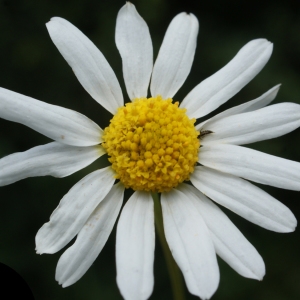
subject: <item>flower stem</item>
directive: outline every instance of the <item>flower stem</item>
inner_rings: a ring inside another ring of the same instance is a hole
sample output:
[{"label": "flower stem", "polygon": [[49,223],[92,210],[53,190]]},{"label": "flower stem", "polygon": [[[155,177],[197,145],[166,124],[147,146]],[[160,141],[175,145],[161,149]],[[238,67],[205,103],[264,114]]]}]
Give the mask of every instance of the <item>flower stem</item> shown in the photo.
[{"label": "flower stem", "polygon": [[157,193],[152,193],[152,197],[154,201],[155,221],[156,230],[160,241],[165,258],[170,278],[173,294],[174,300],[185,300],[185,292],[182,275],[175,261],[174,260],[165,238],[163,223],[162,211],[159,196]]}]

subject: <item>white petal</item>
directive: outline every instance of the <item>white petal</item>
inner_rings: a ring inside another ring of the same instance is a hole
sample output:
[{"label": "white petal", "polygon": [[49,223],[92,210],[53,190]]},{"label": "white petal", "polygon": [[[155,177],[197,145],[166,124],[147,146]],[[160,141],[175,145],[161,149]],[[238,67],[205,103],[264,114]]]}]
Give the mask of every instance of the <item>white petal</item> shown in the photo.
[{"label": "white petal", "polygon": [[181,107],[187,109],[187,113],[190,118],[199,118],[206,115],[214,110],[224,103],[236,94],[260,72],[270,58],[272,52],[273,46],[270,42],[264,39],[257,39],[251,41],[245,45],[227,65],[195,87],[185,98],[181,104]]},{"label": "white petal", "polygon": [[115,74],[106,59],[100,51],[82,32],[69,22],[67,20],[57,17],[53,17],[46,25],[51,38],[53,42],[72,69],[79,81],[87,92],[99,103],[106,109],[113,114],[115,114],[119,106],[123,106],[123,98],[121,89]]},{"label": "white petal", "polygon": [[300,105],[293,103],[280,103],[250,112],[229,116],[215,121],[211,121],[204,127],[213,132],[205,137],[202,142],[202,145],[205,146],[213,143],[232,144],[238,145],[243,144],[247,144],[263,140],[274,138],[288,133],[294,130],[300,126]]},{"label": "white petal", "polygon": [[183,84],[190,72],[193,61],[196,47],[198,31],[199,31],[199,26],[197,18],[193,14],[179,13],[171,22],[166,33],[154,66],[150,87],[152,96],[161,95],[163,99],[172,98]]},{"label": "white petal", "polygon": [[117,284],[124,299],[129,300],[139,300],[148,299],[152,292],[154,283],[153,272],[155,238],[154,229],[154,210],[153,201],[150,193],[141,191],[136,191],[131,197],[125,205],[123,209],[117,226],[116,247]]},{"label": "white petal", "polygon": [[134,5],[129,2],[127,2],[120,10],[117,17],[116,32],[116,44],[122,58],[124,79],[128,95],[131,100],[135,98],[146,97],[153,65],[153,50],[152,43],[148,27],[146,23],[138,13],[136,10]]},{"label": "white petal", "polygon": [[205,299],[209,299],[217,289],[219,281],[219,271],[214,247],[208,230],[201,216],[191,200],[184,194],[178,190],[174,189],[166,193],[162,193],[161,200],[164,228],[166,239],[175,260],[183,274],[189,291],[193,294]]},{"label": "white petal", "polygon": [[62,144],[55,142],[53,142],[48,144],[32,148],[24,152],[16,153],[6,156],[0,160],[0,186],[8,185],[22,179],[30,177],[50,175],[56,177],[65,177],[87,166],[105,153],[104,149],[100,146],[80,147],[76,147]]},{"label": "white petal", "polygon": [[70,191],[64,196],[59,204],[50,217],[50,221],[41,227],[36,236],[36,250],[38,254],[48,253],[52,254],[58,251],[71,241],[82,228],[94,210],[109,192],[115,180],[114,175],[110,167],[108,167],[92,172],[72,187]]},{"label": "white petal", "polygon": [[300,163],[274,156],[250,149],[238,146],[225,144],[221,144],[219,145],[211,145],[202,147],[199,153],[199,162],[205,166],[238,176],[256,182],[290,190],[300,190]]},{"label": "white petal", "polygon": [[217,254],[233,268],[236,272],[245,277],[261,280],[265,274],[265,266],[263,260],[257,251],[238,229],[220,209],[200,192],[192,186],[185,184],[180,184],[180,190],[193,201],[198,211],[202,216],[210,232]]},{"label": "white petal", "polygon": [[197,125],[196,128],[198,130],[207,130],[207,126],[208,126],[216,121],[229,116],[243,113],[247,112],[254,111],[270,104],[275,98],[276,97],[280,87],[280,85],[276,85],[276,86],[272,88],[265,93],[259,97],[255,99],[242,104],[231,108],[224,111],[205,121]]},{"label": "white petal", "polygon": [[105,244],[112,230],[122,205],[124,191],[124,187],[121,183],[117,183],[112,188],[105,198],[101,201],[83,227],[80,231],[74,244],[65,251],[59,260],[56,271],[56,280],[64,287],[70,286],[82,277],[90,267],[98,256]]},{"label": "white petal", "polygon": [[191,183],[203,193],[218,203],[231,210],[249,221],[267,229],[278,232],[289,232],[294,231],[297,224],[297,222],[293,214],[286,206],[259,188],[244,180],[235,176],[204,167],[196,167],[194,172],[191,176]]},{"label": "white petal", "polygon": [[77,146],[89,146],[99,144],[102,140],[102,129],[87,117],[77,112],[61,107],[49,104],[2,88],[0,88],[0,117],[7,120],[23,124],[48,137],[62,143]]}]

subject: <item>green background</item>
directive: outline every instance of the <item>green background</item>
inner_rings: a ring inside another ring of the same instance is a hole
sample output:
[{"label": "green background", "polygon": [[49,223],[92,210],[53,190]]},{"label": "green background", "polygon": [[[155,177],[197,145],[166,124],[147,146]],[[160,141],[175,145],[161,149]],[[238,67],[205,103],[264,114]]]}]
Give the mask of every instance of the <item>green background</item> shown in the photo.
[{"label": "green background", "polygon": [[[138,0],[133,2],[149,27],[154,47],[154,57],[156,57],[166,29],[172,18],[181,11],[192,12],[200,20],[200,31],[194,64],[186,82],[174,98],[179,101],[198,83],[225,65],[243,45],[252,39],[265,37],[274,43],[273,55],[263,71],[239,93],[217,111],[254,99],[278,83],[283,84],[275,102],[300,102],[300,1],[237,1],[193,1],[191,5],[186,1]],[[111,116],[87,94],[78,82],[71,69],[54,46],[44,25],[53,15],[66,18],[86,34],[100,49],[116,73],[124,93],[125,102],[129,100],[124,88],[120,57],[114,42],[116,16],[124,1],[92,0],[62,1],[0,0],[0,86],[46,102],[66,107],[83,113],[104,128],[108,123]],[[37,299],[121,299],[115,280],[115,229],[112,233],[105,247],[93,265],[80,281],[64,290],[54,279],[56,264],[63,250],[53,255],[35,255],[35,233],[49,219],[50,215],[61,199],[75,183],[87,174],[107,163],[104,157],[90,166],[66,178],[60,179],[50,177],[26,179],[0,189],[0,261],[17,271],[26,281]],[[219,262],[221,277],[219,288],[212,299],[269,299],[278,300],[300,299],[300,230],[290,234],[273,233],[248,222],[224,209],[231,219],[257,249],[264,259],[267,272],[262,282],[246,279],[240,276],[221,260]],[[49,139],[21,125],[0,119],[0,157],[16,152],[24,151],[38,145],[48,143]],[[275,155],[293,160],[300,161],[299,129],[283,137],[250,145],[250,147]],[[155,286],[151,299],[172,299],[169,280],[160,246],[157,241],[155,253]],[[299,193],[265,186],[265,190],[285,204],[300,218]],[[196,299],[187,292],[187,299]]]}]

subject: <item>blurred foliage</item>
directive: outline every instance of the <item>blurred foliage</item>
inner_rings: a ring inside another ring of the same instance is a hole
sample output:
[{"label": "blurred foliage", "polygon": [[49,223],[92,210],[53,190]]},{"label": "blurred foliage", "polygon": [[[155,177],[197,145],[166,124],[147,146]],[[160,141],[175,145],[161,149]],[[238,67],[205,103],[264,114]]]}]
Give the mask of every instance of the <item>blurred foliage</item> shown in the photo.
[{"label": "blurred foliage", "polygon": [[[252,39],[263,37],[274,43],[274,51],[270,61],[261,73],[237,95],[217,111],[254,99],[278,83],[283,83],[275,102],[286,101],[300,103],[300,2],[292,0],[242,1],[234,0],[216,1],[191,1],[135,0],[134,4],[148,24],[153,41],[155,57],[158,51],[168,24],[175,15],[182,11],[192,12],[200,21],[200,31],[194,64],[188,79],[175,98],[179,101],[198,83],[215,72],[228,62],[244,44]],[[27,0],[0,0],[0,86],[46,102],[66,107],[81,112],[99,124],[102,128],[106,127],[111,116],[87,94],[78,82],[68,65],[56,49],[48,35],[45,24],[53,15],[66,18],[86,34],[100,49],[116,73],[128,102],[122,75],[121,60],[114,42],[115,21],[118,11],[125,1],[99,0],[79,0],[73,1],[45,0],[41,1]],[[21,274],[31,288],[36,298],[44,300],[61,299],[121,299],[115,280],[115,229],[97,260],[81,280],[70,287],[63,289],[54,279],[56,263],[63,251],[53,255],[36,255],[34,237],[39,228],[45,223],[63,195],[79,180],[91,171],[108,163],[103,157],[87,168],[67,178],[59,179],[50,177],[32,178],[1,188],[0,233],[0,260]],[[262,255],[266,264],[267,274],[262,282],[242,278],[220,260],[221,279],[219,288],[212,299],[252,299],[295,300],[300,298],[300,235],[299,230],[292,234],[278,234],[264,230],[223,209]],[[0,120],[0,157],[49,142],[47,138],[19,124]],[[283,137],[248,146],[268,153],[290,159],[300,161],[299,129]],[[156,243],[155,258],[155,289],[150,299],[172,299],[167,271],[159,243]],[[299,193],[263,186],[265,190],[291,208],[296,217],[300,217]],[[188,295],[187,299],[196,299],[193,295]]]}]

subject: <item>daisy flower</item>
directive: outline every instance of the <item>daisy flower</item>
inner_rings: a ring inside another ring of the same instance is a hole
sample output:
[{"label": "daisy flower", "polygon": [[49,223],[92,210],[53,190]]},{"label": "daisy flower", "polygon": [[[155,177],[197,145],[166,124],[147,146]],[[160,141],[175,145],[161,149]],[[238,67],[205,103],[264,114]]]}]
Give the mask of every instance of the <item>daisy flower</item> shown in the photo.
[{"label": "daisy flower", "polygon": [[[49,219],[36,234],[36,253],[54,253],[62,249],[77,235],[75,242],[60,257],[56,271],[56,279],[64,288],[74,283],[84,275],[102,250],[120,213],[117,225],[116,250],[117,284],[124,299],[147,299],[152,293],[154,281],[153,268],[155,240],[154,225],[154,206],[151,194],[159,192],[166,240],[175,260],[183,274],[188,290],[202,299],[209,299],[218,287],[219,275],[216,253],[242,276],[261,280],[265,273],[264,262],[256,250],[215,203],[222,205],[246,219],[264,228],[278,232],[292,232],[296,226],[296,219],[289,209],[271,196],[248,181],[294,190],[300,190],[300,164],[240,146],[286,134],[300,126],[300,106],[292,103],[282,103],[268,106],[278,93],[279,86],[274,87],[256,99],[227,110],[197,125],[196,119],[209,114],[232,97],[260,72],[271,56],[272,44],[264,39],[256,39],[246,44],[226,66],[199,84],[180,103],[172,100],[188,76],[193,62],[199,25],[196,16],[180,12],[170,23],[154,65],[152,44],[148,27],[131,3],[126,3],[118,13],[116,27],[116,44],[121,56],[126,89],[131,102],[124,104],[122,92],[115,74],[102,54],[84,34],[66,20],[56,17],[46,24],[51,39],[70,66],[81,84],[90,95],[114,116],[104,131],[87,117],[75,111],[45,103],[5,89],[0,88],[0,118],[24,124],[55,141],[0,159],[0,185],[6,185],[28,177],[51,175],[57,177],[67,176],[87,166],[104,154],[108,154],[111,166],[93,172],[74,185],[64,197]],[[122,209],[124,188],[131,188],[134,192]],[[147,97],[149,84],[152,97]]]}]

